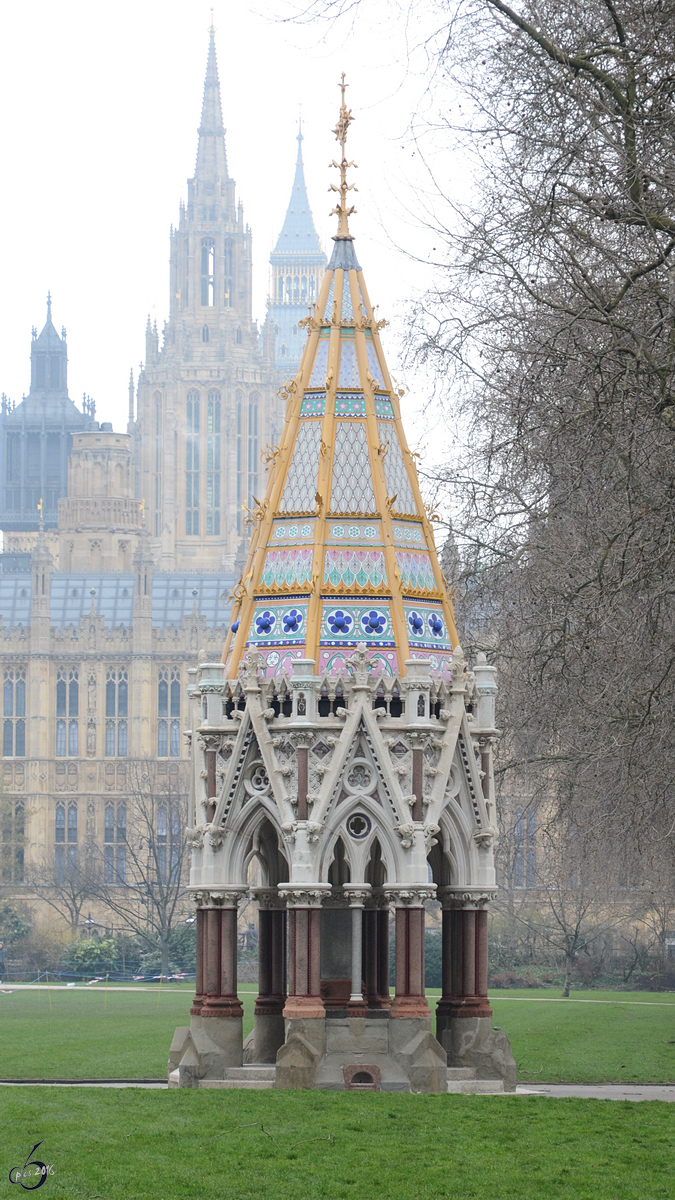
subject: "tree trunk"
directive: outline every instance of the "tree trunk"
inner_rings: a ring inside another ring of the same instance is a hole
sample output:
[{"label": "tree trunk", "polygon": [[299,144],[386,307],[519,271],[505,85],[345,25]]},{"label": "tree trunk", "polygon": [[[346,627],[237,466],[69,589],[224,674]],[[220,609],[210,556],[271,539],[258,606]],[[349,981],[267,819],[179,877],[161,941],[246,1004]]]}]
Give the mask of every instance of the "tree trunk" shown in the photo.
[{"label": "tree trunk", "polygon": [[572,968],[574,960],[572,954],[567,954],[565,962],[566,963],[565,978],[562,994],[562,998],[569,998],[570,992]]},{"label": "tree trunk", "polygon": [[160,944],[161,946],[161,974],[164,976],[168,976],[169,972],[169,946],[167,940],[162,940]]}]

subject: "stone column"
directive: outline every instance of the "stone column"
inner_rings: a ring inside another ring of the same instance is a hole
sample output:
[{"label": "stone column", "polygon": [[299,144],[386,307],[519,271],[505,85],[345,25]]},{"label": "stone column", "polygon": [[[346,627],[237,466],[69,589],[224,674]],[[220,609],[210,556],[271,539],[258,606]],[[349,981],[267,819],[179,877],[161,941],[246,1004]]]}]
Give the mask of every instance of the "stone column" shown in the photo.
[{"label": "stone column", "polygon": [[201,1005],[205,1002],[203,978],[203,964],[204,960],[203,945],[206,909],[199,907],[196,910],[196,965],[195,996],[190,1012],[191,1016],[201,1016]]},{"label": "stone column", "polygon": [[275,1063],[278,1049],[284,1043],[285,1033],[283,1011],[286,998],[286,920],[285,901],[275,888],[254,888],[253,894],[259,905],[259,989],[254,1012],[253,1061],[257,1063]]},{"label": "stone column", "polygon": [[426,999],[424,982],[425,900],[434,896],[436,889],[417,887],[411,888],[386,888],[386,892],[393,898],[395,906],[395,996],[390,1012],[390,1017],[430,1018],[430,1009]]},{"label": "stone column", "polygon": [[388,1009],[391,1005],[389,990],[389,902],[381,889],[376,889],[368,896],[363,914],[363,977],[365,984],[365,994],[367,1009]]},{"label": "stone column", "polygon": [[345,884],[343,889],[348,899],[351,911],[351,992],[348,1007],[349,1017],[365,1017],[367,1013],[367,1005],[363,992],[363,947],[364,943],[363,934],[364,904],[368,897],[371,885]]},{"label": "stone column", "polygon": [[320,991],[320,953],[321,903],[327,887],[311,887],[305,888],[289,885],[281,885],[278,892],[286,898],[288,913],[289,978],[288,994],[282,1015],[288,1020],[298,1019],[324,1018],[325,1010]]},{"label": "stone column", "polygon": [[516,1068],[506,1034],[492,1028],[492,1012],[487,995],[488,953],[487,936],[487,905],[495,893],[478,890],[456,890],[448,887],[438,891],[443,908],[442,979],[442,994],[437,1007],[437,1039],[446,1050],[449,1067],[469,1067],[475,1070],[478,1079],[503,1079],[505,1090],[512,1091],[516,1085]]},{"label": "stone column", "polygon": [[447,1026],[450,1019],[457,1018],[482,1017],[490,1018],[492,1014],[487,995],[488,954],[487,937],[487,906],[490,896],[478,893],[460,893],[449,888],[442,888],[438,894],[443,906],[442,925],[442,994],[437,1007],[437,1027],[439,1031]]},{"label": "stone column", "polygon": [[239,901],[246,894],[247,888],[212,891],[208,895],[208,902],[197,911],[202,912],[201,958],[202,1000],[199,1011],[201,1028],[220,1048],[229,1067],[242,1065],[243,1027],[243,1008],[237,994],[237,910]]}]

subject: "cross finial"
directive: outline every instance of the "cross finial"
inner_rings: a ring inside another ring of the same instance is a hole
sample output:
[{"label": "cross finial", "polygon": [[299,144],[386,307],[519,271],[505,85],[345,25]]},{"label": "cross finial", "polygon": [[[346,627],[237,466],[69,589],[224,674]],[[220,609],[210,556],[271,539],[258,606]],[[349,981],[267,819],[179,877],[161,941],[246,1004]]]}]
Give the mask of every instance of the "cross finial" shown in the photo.
[{"label": "cross finial", "polygon": [[216,30],[214,24],[214,9],[212,8],[210,9],[211,15],[211,23],[209,31],[211,38],[215,35]]},{"label": "cross finial", "polygon": [[51,293],[52,292],[48,291],[47,298],[47,321],[51,320]]},{"label": "cross finial", "polygon": [[354,161],[349,162],[346,157],[346,143],[349,127],[354,119],[351,110],[346,107],[345,93],[347,85],[345,81],[345,74],[343,71],[340,86],[341,92],[341,104],[338,122],[334,130],[336,140],[341,144],[341,162],[333,160],[331,165],[337,168],[340,172],[340,186],[332,184],[329,190],[339,192],[340,200],[330,215],[337,214],[339,219],[338,224],[337,239],[351,239],[347,218],[357,210],[353,207],[347,207],[347,192],[351,190],[357,190],[354,184],[348,184],[346,177],[347,169],[356,166]]}]

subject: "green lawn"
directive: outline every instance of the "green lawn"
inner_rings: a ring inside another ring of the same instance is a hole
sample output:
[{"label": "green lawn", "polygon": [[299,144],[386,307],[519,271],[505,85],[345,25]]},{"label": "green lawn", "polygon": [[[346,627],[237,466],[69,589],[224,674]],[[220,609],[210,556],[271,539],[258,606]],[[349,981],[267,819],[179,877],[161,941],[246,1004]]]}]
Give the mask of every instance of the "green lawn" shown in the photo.
[{"label": "green lawn", "polygon": [[11,1166],[22,1165],[34,1142],[46,1139],[36,1156],[55,1168],[40,1195],[92,1200],[188,1200],[192,1197],[226,1200],[345,1200],[421,1200],[441,1198],[495,1200],[669,1200],[673,1193],[672,1165],[675,1157],[675,1106],[669,1104],[520,1098],[293,1092],[117,1091],[51,1088],[13,1089],[0,1089],[0,1119],[4,1132],[0,1154],[0,1175],[6,1180]]},{"label": "green lawn", "polygon": [[[189,1023],[191,984],[172,991],[125,990],[97,985],[97,990],[55,988],[0,994],[0,1074],[5,1078],[137,1078],[163,1077],[174,1027]],[[511,1040],[521,1079],[538,1082],[675,1082],[675,995],[581,992],[562,1003],[552,991],[494,992],[492,997],[495,1024],[504,1029]],[[251,1029],[255,989],[239,991],[245,1006],[245,1034]],[[435,995],[428,993],[433,1008]]]}]

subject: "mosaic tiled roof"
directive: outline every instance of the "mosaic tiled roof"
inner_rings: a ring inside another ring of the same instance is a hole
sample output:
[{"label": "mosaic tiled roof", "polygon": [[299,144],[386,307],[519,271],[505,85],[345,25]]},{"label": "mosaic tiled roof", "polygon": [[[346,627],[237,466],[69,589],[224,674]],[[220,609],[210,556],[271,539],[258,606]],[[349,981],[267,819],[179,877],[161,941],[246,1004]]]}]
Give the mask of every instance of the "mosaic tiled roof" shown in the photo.
[{"label": "mosaic tiled roof", "polygon": [[458,642],[451,603],[437,559],[433,531],[420,494],[414,458],[407,445],[400,414],[400,397],[392,383],[380,340],[381,321],[376,320],[348,224],[345,137],[352,117],[344,104],[335,133],[342,147],[340,194],[338,232],[317,305],[306,322],[307,340],[298,375],[286,384],[287,414],[280,445],[271,458],[266,494],[258,506],[247,565],[235,593],[232,626],[224,649],[228,678],[235,678],[246,646],[256,646],[265,660],[267,675],[289,673],[292,658],[311,658],[320,675],[342,673],[357,644],[366,642],[374,667],[389,674],[405,674],[405,661],[415,657],[430,659],[434,671],[448,670],[452,649]]}]

